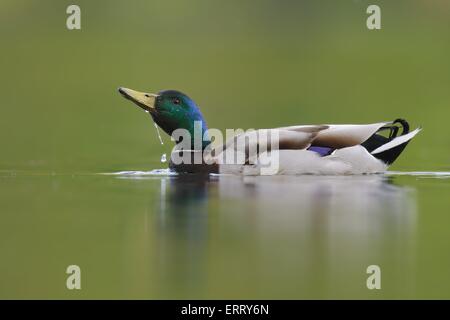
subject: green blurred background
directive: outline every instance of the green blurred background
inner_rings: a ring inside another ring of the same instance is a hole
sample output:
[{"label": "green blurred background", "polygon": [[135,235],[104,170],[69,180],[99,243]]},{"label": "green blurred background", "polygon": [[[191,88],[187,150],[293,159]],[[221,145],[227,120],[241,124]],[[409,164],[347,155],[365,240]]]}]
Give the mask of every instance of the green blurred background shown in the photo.
[{"label": "green blurred background", "polygon": [[[148,169],[161,151],[150,118],[117,95],[116,88],[122,86],[153,92],[170,88],[187,92],[200,106],[211,128],[255,128],[314,123],[368,123],[404,117],[414,126],[422,125],[425,129],[395,167],[431,171],[449,163],[450,136],[447,129],[450,95],[450,3],[446,1],[134,1],[76,1],[82,12],[82,30],[66,30],[66,8],[71,1],[27,1],[5,0],[0,3],[1,67],[0,84],[2,95],[0,119],[1,169],[98,172],[128,168]],[[366,28],[366,7],[374,2],[382,7],[382,30],[372,32]]]},{"label": "green blurred background", "polygon": [[[391,169],[402,171],[450,171],[450,139],[448,123],[450,112],[450,2],[445,0],[375,1],[82,1],[0,1],[0,98],[0,298],[450,298],[449,180],[426,177],[396,176],[363,180],[327,180],[249,181],[233,180],[192,181],[184,178],[157,177],[126,179],[96,173],[162,168],[159,156],[173,147],[165,135],[166,145],[160,146],[150,117],[117,94],[118,85],[151,92],[176,88],[190,95],[200,106],[211,128],[260,128],[304,124],[339,123],[370,123],[404,117],[415,127],[421,125],[424,129]],[[376,263],[383,266],[383,292],[371,292],[365,288],[365,266]],[[83,290],[71,292],[65,288],[65,268],[71,263],[82,266]],[[382,11],[382,30],[371,31],[366,28],[367,5],[379,4]],[[81,30],[66,30],[66,6],[75,3],[81,7]],[[289,187],[290,192],[273,195]],[[362,199],[358,206],[353,199]]]}]

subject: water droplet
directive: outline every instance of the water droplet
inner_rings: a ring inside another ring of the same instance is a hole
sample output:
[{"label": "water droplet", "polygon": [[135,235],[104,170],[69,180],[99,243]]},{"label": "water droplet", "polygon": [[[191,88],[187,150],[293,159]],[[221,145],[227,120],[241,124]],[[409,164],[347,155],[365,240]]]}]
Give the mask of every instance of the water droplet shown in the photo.
[{"label": "water droplet", "polygon": [[154,124],[154,125],[156,129],[159,140],[162,146],[164,144],[162,139],[161,136],[158,125],[155,123]]},{"label": "water droplet", "polygon": [[163,155],[162,153],[161,159],[161,163],[165,163],[167,161],[166,157],[166,153],[164,153]]}]

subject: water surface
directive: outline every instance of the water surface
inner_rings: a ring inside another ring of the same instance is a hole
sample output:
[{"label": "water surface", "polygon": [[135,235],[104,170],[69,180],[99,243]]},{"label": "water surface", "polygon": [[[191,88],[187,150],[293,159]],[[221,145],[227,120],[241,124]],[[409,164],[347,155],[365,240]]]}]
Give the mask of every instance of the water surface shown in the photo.
[{"label": "water surface", "polygon": [[[53,174],[3,171],[0,175],[0,203],[2,214],[0,226],[1,278],[0,298],[317,298],[449,298],[450,279],[449,186],[449,174],[432,172],[412,173],[393,172],[383,175],[347,176],[286,176],[262,177],[170,175],[164,170],[148,172],[125,172],[110,174]],[[70,291],[65,288],[65,268],[71,264],[80,265],[82,272],[82,291]],[[382,291],[369,291],[366,287],[366,267],[374,263],[382,268]]]}]

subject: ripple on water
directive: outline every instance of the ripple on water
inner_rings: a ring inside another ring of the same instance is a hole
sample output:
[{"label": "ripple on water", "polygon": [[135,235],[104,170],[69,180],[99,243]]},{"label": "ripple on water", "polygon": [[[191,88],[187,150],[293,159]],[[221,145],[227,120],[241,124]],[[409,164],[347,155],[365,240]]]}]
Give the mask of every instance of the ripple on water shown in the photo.
[{"label": "ripple on water", "polygon": [[421,171],[409,172],[393,171],[389,171],[385,173],[388,175],[399,175],[412,176],[429,178],[446,179],[450,178],[450,172],[440,171]]},{"label": "ripple on water", "polygon": [[107,175],[129,176],[172,176],[177,175],[177,173],[167,168],[165,169],[155,169],[148,171],[122,171],[111,173],[104,173]]},{"label": "ripple on water", "polygon": [[[163,169],[155,169],[148,171],[144,171],[130,170],[108,173],[101,173],[105,175],[130,176],[134,176],[138,177],[143,176],[173,176],[178,175],[178,173],[168,168]],[[411,176],[429,178],[446,179],[450,178],[450,172],[428,171],[405,172],[399,171],[388,171],[384,174],[394,176]],[[214,176],[221,176],[221,174],[211,174]]]}]

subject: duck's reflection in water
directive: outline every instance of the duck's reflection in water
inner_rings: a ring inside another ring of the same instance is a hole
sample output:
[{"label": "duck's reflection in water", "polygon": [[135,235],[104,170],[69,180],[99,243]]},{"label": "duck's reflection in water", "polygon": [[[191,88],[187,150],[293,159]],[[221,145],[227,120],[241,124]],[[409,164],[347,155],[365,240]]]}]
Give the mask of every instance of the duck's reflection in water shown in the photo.
[{"label": "duck's reflection in water", "polygon": [[184,175],[161,180],[160,200],[158,214],[158,220],[155,224],[156,230],[156,240],[159,264],[158,272],[161,282],[160,292],[168,298],[183,297],[195,291],[199,284],[203,282],[207,269],[205,264],[207,258],[206,253],[209,233],[208,226],[208,207],[210,190],[213,186],[210,182],[209,176]]},{"label": "duck's reflection in water", "polygon": [[[415,206],[412,189],[395,185],[388,177],[371,175],[342,177],[304,176],[291,177],[181,176],[161,180],[161,187],[158,220],[155,224],[156,244],[160,289],[178,297],[200,298],[209,293],[224,297],[221,293],[233,290],[256,297],[276,297],[269,295],[278,293],[288,297],[329,297],[362,289],[366,290],[365,283],[367,266],[373,264],[380,265],[387,276],[400,287],[401,293],[413,287],[412,274],[413,246],[412,241],[415,228]],[[257,295],[255,290],[263,290],[268,296]]]}]

